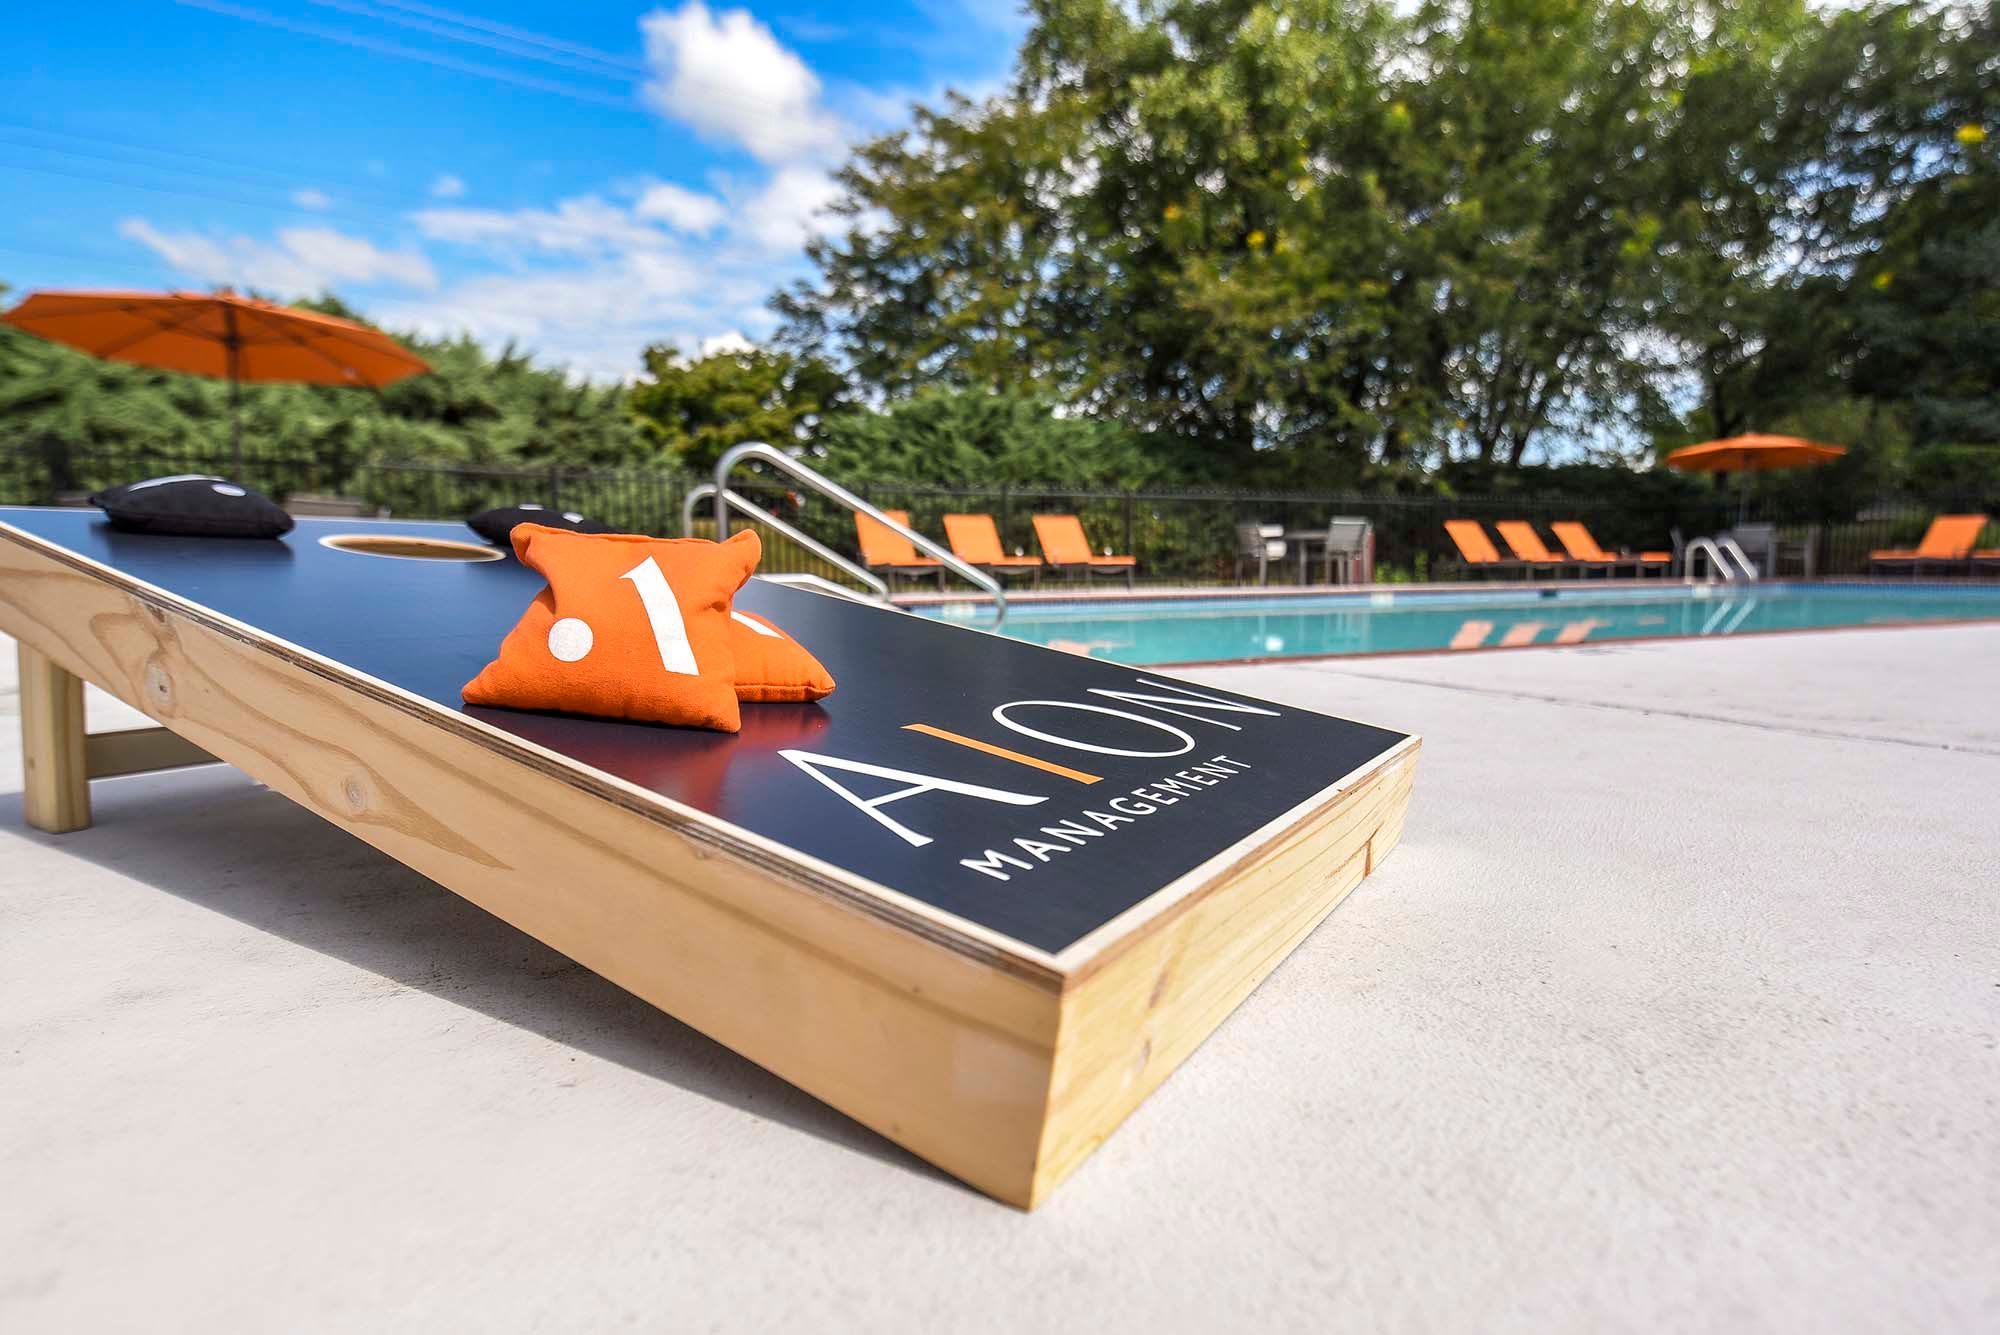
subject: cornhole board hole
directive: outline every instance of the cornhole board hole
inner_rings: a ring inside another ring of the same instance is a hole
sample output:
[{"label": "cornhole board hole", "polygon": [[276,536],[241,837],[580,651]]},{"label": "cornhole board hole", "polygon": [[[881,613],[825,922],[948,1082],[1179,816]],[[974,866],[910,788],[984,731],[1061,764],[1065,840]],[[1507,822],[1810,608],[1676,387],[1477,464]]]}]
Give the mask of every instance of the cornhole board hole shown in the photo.
[{"label": "cornhole board hole", "polygon": [[[1031,1207],[1070,1172],[1390,850],[1399,835],[1418,753],[1415,737],[793,587],[753,579],[738,604],[783,626],[829,666],[839,690],[820,704],[746,704],[740,735],[465,707],[458,695],[542,585],[534,573],[471,542],[460,525],[309,517],[278,542],[120,534],[91,511],[0,508],[0,628],[20,641],[27,819],[54,832],[89,824],[89,778],[213,759],[224,761],[998,1199]],[[89,680],[149,715],[162,729],[85,737],[80,682]]]}]

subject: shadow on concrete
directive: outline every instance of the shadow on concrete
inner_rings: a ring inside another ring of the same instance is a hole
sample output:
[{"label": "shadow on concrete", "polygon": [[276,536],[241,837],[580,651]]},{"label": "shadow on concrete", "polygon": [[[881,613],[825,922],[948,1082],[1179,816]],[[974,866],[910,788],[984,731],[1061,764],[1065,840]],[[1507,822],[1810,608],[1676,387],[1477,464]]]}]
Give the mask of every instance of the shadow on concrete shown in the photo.
[{"label": "shadow on concrete", "polygon": [[256,929],[640,1073],[939,1181],[954,1182],[940,1170],[483,910],[231,769],[216,766],[92,783],[94,827],[54,837],[25,827],[19,792],[0,794],[0,823],[30,839],[236,920]]}]

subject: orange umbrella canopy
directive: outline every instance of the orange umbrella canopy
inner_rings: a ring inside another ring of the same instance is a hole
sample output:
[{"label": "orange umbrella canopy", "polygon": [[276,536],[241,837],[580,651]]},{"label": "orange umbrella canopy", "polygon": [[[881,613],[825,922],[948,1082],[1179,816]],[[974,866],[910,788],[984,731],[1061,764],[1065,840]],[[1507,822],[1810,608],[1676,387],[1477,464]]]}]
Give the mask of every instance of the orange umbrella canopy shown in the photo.
[{"label": "orange umbrella canopy", "polygon": [[0,319],[25,331],[103,358],[230,380],[231,438],[237,472],[243,469],[237,393],[242,380],[377,387],[431,369],[427,363],[380,332],[352,322],[227,293],[36,292]]},{"label": "orange umbrella canopy", "polygon": [[427,363],[379,332],[345,320],[230,294],[87,292],[37,292],[0,319],[26,331],[98,356],[147,366],[235,380],[378,386],[429,370]]},{"label": "orange umbrella canopy", "polygon": [[1715,472],[1759,471],[1815,465],[1845,455],[1845,447],[1825,445],[1794,437],[1757,434],[1746,434],[1686,447],[1672,452],[1665,459],[1670,466],[1688,471]]}]

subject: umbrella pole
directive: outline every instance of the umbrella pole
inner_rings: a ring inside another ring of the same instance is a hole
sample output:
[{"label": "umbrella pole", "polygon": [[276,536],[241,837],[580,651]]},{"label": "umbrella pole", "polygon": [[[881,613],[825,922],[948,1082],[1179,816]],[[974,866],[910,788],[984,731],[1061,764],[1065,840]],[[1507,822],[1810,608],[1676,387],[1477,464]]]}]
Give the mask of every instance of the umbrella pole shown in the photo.
[{"label": "umbrella pole", "polygon": [[243,459],[240,420],[240,336],[238,332],[235,312],[225,306],[224,310],[230,393],[231,439],[234,472],[233,479],[239,483],[243,482]]},{"label": "umbrella pole", "polygon": [[243,459],[240,422],[240,383],[233,373],[230,383],[231,440],[235,480],[240,481],[243,475]]}]

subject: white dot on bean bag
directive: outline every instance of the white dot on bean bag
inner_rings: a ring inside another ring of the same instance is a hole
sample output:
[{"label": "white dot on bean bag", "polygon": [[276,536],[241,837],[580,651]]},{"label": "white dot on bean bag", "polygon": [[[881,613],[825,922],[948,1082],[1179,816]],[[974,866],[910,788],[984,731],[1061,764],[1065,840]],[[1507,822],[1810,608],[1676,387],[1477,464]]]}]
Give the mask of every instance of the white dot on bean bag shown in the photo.
[{"label": "white dot on bean bag", "polygon": [[556,621],[550,628],[548,635],[548,647],[553,657],[564,662],[576,662],[588,655],[594,645],[594,634],[587,622],[576,618],[563,618]]},{"label": "white dot on bean bag", "polygon": [[211,488],[215,493],[229,497],[243,497],[246,493],[245,489],[231,484],[221,483],[214,483]]},{"label": "white dot on bean bag", "polygon": [[580,513],[574,512],[563,512],[563,518],[573,524],[582,521],[583,517]]}]

